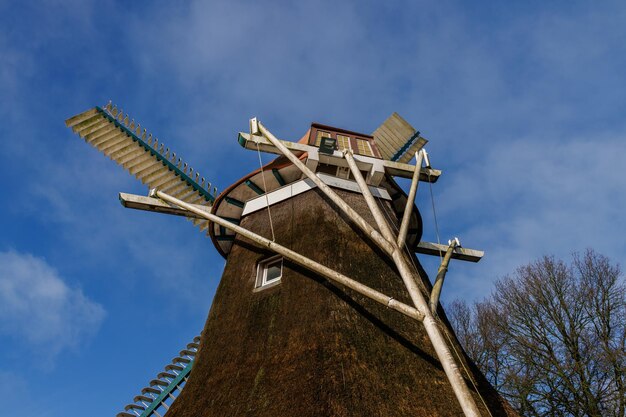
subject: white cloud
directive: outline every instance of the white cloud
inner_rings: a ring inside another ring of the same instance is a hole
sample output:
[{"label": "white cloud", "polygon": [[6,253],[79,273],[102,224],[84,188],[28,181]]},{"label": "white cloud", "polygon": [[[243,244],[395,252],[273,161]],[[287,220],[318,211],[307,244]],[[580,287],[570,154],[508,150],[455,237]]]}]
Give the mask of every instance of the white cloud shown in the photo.
[{"label": "white cloud", "polygon": [[80,289],[70,288],[52,267],[43,260],[32,255],[9,251],[0,253],[0,317],[0,335],[8,336],[22,341],[24,345],[41,352],[41,357],[45,360],[52,360],[57,354],[66,349],[75,347],[78,343],[90,338],[98,329],[105,316],[105,311],[102,306],[86,297]]},{"label": "white cloud", "polygon": [[[478,298],[490,290],[493,280],[513,271],[516,267],[548,253],[568,259],[570,252],[593,248],[617,261],[623,259],[624,247],[619,233],[626,225],[622,211],[626,203],[626,168],[621,161],[626,152],[625,133],[596,134],[593,141],[583,137],[560,140],[541,136],[517,140],[507,144],[494,144],[490,150],[470,163],[461,171],[455,171],[441,183],[442,191],[437,200],[439,214],[445,229],[443,237],[449,238],[448,234],[459,233],[466,246],[486,250],[486,257],[477,265],[452,267],[462,272],[450,289],[452,297]],[[430,222],[428,209],[424,215],[426,224]]]}]

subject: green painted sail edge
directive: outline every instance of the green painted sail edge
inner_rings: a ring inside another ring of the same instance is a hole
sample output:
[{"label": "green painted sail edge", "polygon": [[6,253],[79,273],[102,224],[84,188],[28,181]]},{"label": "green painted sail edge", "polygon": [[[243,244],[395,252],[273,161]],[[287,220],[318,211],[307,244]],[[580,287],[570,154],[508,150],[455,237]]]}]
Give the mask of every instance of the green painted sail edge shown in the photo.
[{"label": "green painted sail edge", "polygon": [[100,113],[117,127],[123,131],[146,150],[171,171],[174,171],[175,175],[179,176],[190,186],[208,201],[208,202],[213,203],[216,198],[203,188],[196,182],[187,175],[178,167],[162,155],[155,149],[136,135],[129,129],[118,121],[105,110],[98,106],[96,106],[97,111]]},{"label": "green painted sail edge", "polygon": [[414,142],[416,140],[419,138],[420,132],[416,131],[406,142],[396,153],[396,154],[392,156],[391,161],[396,161],[401,158]]},{"label": "green painted sail edge", "polygon": [[159,407],[166,397],[168,395],[175,389],[177,388],[184,378],[188,375],[191,370],[194,360],[191,360],[190,362],[164,390],[159,395],[150,405],[150,406],[143,411],[140,417],[149,417],[153,413],[155,409]]}]

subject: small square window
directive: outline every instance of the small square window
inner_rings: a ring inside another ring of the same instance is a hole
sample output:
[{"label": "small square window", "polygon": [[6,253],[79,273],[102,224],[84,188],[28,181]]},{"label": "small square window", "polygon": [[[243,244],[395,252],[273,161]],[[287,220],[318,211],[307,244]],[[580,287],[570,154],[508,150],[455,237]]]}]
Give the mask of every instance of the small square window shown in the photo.
[{"label": "small square window", "polygon": [[321,143],[322,138],[326,137],[327,138],[331,138],[331,134],[330,132],[322,131],[317,131],[316,141],[315,142],[315,146],[319,147]]},{"label": "small square window", "polygon": [[350,142],[350,137],[345,135],[337,134],[338,149],[343,150],[351,149]]},{"label": "small square window", "polygon": [[258,263],[257,270],[256,288],[260,288],[272,284],[277,284],[281,280],[283,268],[283,258],[280,256],[275,256],[264,260]]},{"label": "small square window", "polygon": [[357,149],[357,153],[361,155],[369,156],[373,156],[373,152],[371,146],[367,140],[360,139],[356,139]]}]

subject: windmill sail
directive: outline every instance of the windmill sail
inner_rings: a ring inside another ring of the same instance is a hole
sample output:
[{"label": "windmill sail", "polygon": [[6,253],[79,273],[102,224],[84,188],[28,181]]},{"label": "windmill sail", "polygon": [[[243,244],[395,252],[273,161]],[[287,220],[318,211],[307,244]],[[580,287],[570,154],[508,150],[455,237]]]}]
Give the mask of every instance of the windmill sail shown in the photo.
[{"label": "windmill sail", "polygon": [[179,355],[173,359],[171,363],[165,366],[164,371],[158,374],[157,378],[153,379],[147,387],[143,388],[140,395],[135,396],[132,403],[128,404],[124,407],[124,411],[118,413],[116,417],[142,417],[161,416],[166,413],[173,401],[184,387],[188,379],[193,366],[194,360],[199,348],[200,337],[196,336]]},{"label": "windmill sail", "polygon": [[375,140],[384,159],[390,160],[396,162],[407,163],[414,157],[415,153],[425,145],[427,141],[420,136],[420,132],[417,131],[399,115],[395,112],[374,131],[373,135]]},{"label": "windmill sail", "polygon": [[[213,205],[215,191],[211,194],[211,185],[161,142],[161,143],[121,110],[109,103],[103,108],[97,106],[66,120],[66,125],[87,142],[114,161],[150,188],[156,188],[189,203],[209,206]],[[189,219],[203,231],[207,231],[209,226],[208,221],[200,219]]]}]

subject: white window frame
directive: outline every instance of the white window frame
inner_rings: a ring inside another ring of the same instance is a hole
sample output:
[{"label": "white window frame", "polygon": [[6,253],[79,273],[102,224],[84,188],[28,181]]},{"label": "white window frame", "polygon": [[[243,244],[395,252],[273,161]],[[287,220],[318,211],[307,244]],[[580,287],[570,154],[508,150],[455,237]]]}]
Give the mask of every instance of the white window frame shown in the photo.
[{"label": "white window frame", "polygon": [[330,138],[332,138],[332,136],[331,132],[321,130],[317,130],[315,142],[315,146],[319,147],[321,145],[321,141],[323,137]]},{"label": "white window frame", "polygon": [[344,138],[347,139],[347,145],[348,145],[347,149],[348,149],[352,151],[351,137],[350,136],[337,133],[336,135],[338,148],[340,151],[346,148],[344,147],[339,146],[340,142],[340,136],[341,136],[343,140]]},{"label": "white window frame", "polygon": [[[357,142],[357,147],[356,152],[357,154],[369,157],[375,157],[373,150],[373,149],[369,140],[359,138],[355,138],[356,144]],[[369,150],[369,154],[361,154],[358,148],[358,141],[363,141]]]},{"label": "white window frame", "polygon": [[[283,273],[283,256],[277,255],[261,260],[257,265],[257,269],[255,289],[260,289],[279,284],[281,281]],[[276,278],[269,280],[267,278],[268,267],[275,265],[275,264],[280,263],[280,276]]]}]

